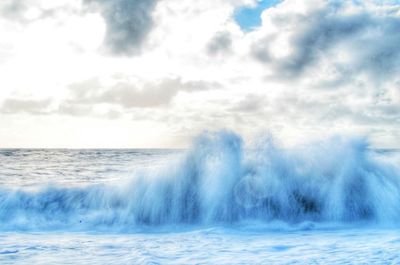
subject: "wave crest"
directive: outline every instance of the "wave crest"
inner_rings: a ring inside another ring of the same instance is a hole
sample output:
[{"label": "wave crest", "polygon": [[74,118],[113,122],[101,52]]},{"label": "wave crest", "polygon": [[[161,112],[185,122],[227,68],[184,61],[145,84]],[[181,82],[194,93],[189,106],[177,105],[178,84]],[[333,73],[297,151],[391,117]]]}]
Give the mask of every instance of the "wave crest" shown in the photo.
[{"label": "wave crest", "polygon": [[146,225],[203,224],[230,224],[245,221],[283,221],[288,223],[311,222],[332,222],[347,223],[361,221],[392,224],[400,221],[400,173],[395,166],[375,158],[364,138],[335,137],[328,140],[296,148],[286,149],[277,147],[270,138],[265,138],[258,143],[257,147],[244,149],[241,137],[231,132],[223,131],[203,134],[194,140],[193,146],[179,163],[165,167],[163,171],[153,175],[145,172],[138,174],[129,182],[121,186],[99,185],[77,188],[48,187],[35,192],[3,190],[0,193],[0,227],[5,230],[14,229],[75,229],[116,228],[129,229]]}]

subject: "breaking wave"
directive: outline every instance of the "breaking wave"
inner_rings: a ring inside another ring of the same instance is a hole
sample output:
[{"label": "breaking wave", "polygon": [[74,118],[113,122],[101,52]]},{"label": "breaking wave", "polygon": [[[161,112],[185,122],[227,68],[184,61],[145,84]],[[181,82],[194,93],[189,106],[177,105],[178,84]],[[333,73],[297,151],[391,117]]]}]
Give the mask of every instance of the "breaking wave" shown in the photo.
[{"label": "breaking wave", "polygon": [[77,188],[57,187],[46,187],[35,191],[0,189],[0,230],[84,229],[133,229],[146,226],[177,225],[195,225],[234,224],[249,221],[265,223],[276,221],[292,224],[304,222],[326,223],[330,222],[339,223],[364,222],[382,224],[394,224],[400,221],[400,173],[396,166],[374,156],[365,139],[338,137],[300,147],[287,149],[277,147],[270,138],[261,139],[255,148],[245,148],[241,137],[231,132],[222,131],[214,133],[205,133],[195,139],[192,147],[179,162],[165,167],[156,174],[143,172],[137,175],[128,182],[121,185],[95,185]]}]

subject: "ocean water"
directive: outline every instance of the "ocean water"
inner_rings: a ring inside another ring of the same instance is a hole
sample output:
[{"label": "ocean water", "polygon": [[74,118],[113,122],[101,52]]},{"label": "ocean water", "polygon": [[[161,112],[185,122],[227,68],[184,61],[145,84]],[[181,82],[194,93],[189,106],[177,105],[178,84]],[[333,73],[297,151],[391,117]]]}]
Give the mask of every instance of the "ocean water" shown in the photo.
[{"label": "ocean water", "polygon": [[24,149],[0,150],[0,264],[400,264],[400,152],[396,150],[378,150],[370,148],[365,138],[336,137],[291,148],[282,148],[269,137],[261,138],[251,144],[245,144],[239,136],[231,132],[204,133],[194,140],[189,150],[67,150]]}]

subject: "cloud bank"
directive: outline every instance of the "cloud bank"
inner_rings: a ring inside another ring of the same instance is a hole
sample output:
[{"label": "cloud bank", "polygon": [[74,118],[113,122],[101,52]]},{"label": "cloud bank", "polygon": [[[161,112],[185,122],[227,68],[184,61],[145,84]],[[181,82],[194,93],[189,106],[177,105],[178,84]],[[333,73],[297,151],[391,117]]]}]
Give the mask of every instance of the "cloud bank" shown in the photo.
[{"label": "cloud bank", "polygon": [[[320,133],[353,133],[367,134],[379,146],[398,146],[400,115],[400,4],[395,1],[288,0],[258,3],[254,0],[206,0],[202,1],[162,0],[61,0],[52,6],[48,1],[33,0],[29,2],[8,0],[0,4],[0,30],[5,37],[0,40],[0,111],[0,119],[6,120],[10,114],[47,119],[51,117],[70,117],[74,123],[84,120],[88,123],[101,119],[117,121],[127,127],[158,128],[161,134],[153,137],[164,138],[171,145],[209,128],[229,128],[247,136],[261,130],[268,130],[287,138],[311,137]],[[238,10],[253,10],[258,17],[256,25],[246,28],[237,19]],[[143,128],[142,139],[148,135]]]}]

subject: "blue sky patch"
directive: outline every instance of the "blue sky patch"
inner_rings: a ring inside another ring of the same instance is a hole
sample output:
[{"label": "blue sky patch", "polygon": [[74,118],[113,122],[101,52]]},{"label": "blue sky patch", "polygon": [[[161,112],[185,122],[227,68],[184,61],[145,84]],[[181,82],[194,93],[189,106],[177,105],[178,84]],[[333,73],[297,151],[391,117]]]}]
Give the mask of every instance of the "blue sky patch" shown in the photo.
[{"label": "blue sky patch", "polygon": [[253,7],[242,7],[236,10],[234,17],[235,20],[244,31],[250,31],[257,27],[261,25],[261,14],[264,10],[277,4],[282,1],[278,0],[259,0],[257,6]]}]

